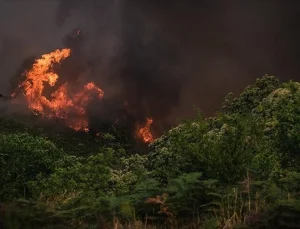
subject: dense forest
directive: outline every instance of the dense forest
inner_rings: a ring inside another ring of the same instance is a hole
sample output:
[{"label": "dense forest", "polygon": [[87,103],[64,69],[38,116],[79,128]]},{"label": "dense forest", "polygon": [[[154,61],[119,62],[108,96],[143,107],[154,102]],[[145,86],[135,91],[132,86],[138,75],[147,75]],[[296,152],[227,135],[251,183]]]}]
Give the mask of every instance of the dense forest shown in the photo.
[{"label": "dense forest", "polygon": [[1,206],[0,219],[2,227],[8,229],[47,228],[84,228],[117,229],[202,228],[206,229],[223,228],[300,228],[300,157],[300,83],[290,81],[282,83],[275,77],[266,75],[247,87],[238,97],[228,93],[222,106],[214,117],[204,117],[198,109],[196,119],[183,121],[149,145],[146,154],[144,149],[139,152],[123,131],[112,126],[96,138],[84,133],[54,133],[41,128],[33,127],[5,118],[0,118],[0,202]]}]

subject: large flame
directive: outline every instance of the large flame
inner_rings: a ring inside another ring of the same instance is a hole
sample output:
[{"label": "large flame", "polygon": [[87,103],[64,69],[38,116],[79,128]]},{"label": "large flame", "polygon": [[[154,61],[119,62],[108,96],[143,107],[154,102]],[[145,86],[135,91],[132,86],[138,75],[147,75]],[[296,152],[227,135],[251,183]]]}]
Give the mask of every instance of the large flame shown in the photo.
[{"label": "large flame", "polygon": [[28,105],[31,110],[44,116],[50,118],[58,118],[66,120],[66,124],[70,127],[76,130],[81,130],[88,131],[88,119],[86,115],[86,108],[91,98],[92,93],[96,93],[99,99],[101,99],[105,93],[92,82],[85,85],[82,91],[74,94],[68,91],[68,84],[65,83],[58,87],[51,95],[51,99],[48,99],[44,94],[45,85],[47,84],[51,87],[55,86],[59,77],[52,69],[54,63],[58,64],[71,55],[71,49],[58,49],[50,53],[42,55],[42,57],[36,60],[31,69],[25,73],[26,77],[25,81],[20,84],[24,91],[25,96],[28,102]]},{"label": "large flame", "polygon": [[153,135],[152,134],[150,130],[151,126],[153,122],[153,119],[149,118],[148,117],[145,125],[145,126],[138,129],[138,137],[142,139],[145,143],[150,143],[154,141]]}]

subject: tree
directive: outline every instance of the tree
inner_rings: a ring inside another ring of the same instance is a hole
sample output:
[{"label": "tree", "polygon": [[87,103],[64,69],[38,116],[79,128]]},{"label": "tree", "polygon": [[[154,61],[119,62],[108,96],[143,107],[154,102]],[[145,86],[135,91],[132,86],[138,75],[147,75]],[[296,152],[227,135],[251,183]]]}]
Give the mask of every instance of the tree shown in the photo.
[{"label": "tree", "polygon": [[300,128],[300,84],[296,82],[289,82],[284,84],[279,88],[275,90],[267,97],[266,97],[258,107],[257,110],[258,115],[264,119],[265,125],[264,131],[266,136],[268,136],[270,140],[278,150],[281,154],[283,161],[283,166],[286,168],[293,166],[300,166],[300,134],[299,136]]},{"label": "tree", "polygon": [[28,187],[28,183],[35,180],[37,176],[46,176],[53,172],[56,163],[63,154],[61,150],[57,149],[53,143],[40,137],[35,137],[25,133],[26,134],[12,134],[0,135],[0,183],[1,181],[0,197],[2,201],[14,198],[22,197],[27,198],[31,196]]},{"label": "tree", "polygon": [[253,85],[249,85],[239,96],[239,97],[234,98],[232,93],[229,93],[225,99],[225,101],[222,108],[222,112],[228,114],[246,114],[250,112],[259,105],[261,101],[265,98],[272,92],[280,86],[279,79],[273,76],[271,76],[265,75],[264,77],[260,78],[257,79]]}]

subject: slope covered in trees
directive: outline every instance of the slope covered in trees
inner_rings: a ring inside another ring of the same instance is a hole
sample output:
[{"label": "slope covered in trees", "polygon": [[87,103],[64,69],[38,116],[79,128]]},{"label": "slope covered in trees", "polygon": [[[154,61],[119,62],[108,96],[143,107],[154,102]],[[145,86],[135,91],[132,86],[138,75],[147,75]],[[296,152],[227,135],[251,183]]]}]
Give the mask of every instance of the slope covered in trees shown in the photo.
[{"label": "slope covered in trees", "polygon": [[[226,97],[222,109],[215,117],[204,118],[199,111],[197,119],[184,121],[149,145],[149,154],[133,153],[117,131],[108,130],[99,141],[80,136],[62,138],[44,133],[7,120],[1,120],[0,151],[0,182],[1,220],[6,228],[208,228],[299,228],[300,202],[299,198],[300,182],[300,84],[296,82],[280,83],[276,77],[264,76],[249,86],[236,99],[231,93]],[[85,150],[81,154],[80,144]],[[91,150],[87,155],[86,149]]]}]

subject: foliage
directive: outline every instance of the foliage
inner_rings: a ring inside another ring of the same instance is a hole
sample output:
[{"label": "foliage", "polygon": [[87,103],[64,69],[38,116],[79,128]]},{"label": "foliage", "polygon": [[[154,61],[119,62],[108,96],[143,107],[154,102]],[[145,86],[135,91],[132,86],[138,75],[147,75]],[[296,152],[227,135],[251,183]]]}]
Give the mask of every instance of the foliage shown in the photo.
[{"label": "foliage", "polygon": [[265,97],[266,97],[272,92],[276,89],[279,88],[280,84],[278,78],[277,78],[273,76],[265,75],[265,76],[256,80],[254,84],[249,86],[241,93],[239,97],[234,98],[232,93],[229,93],[225,99],[225,101],[222,108],[222,112],[232,114],[246,114],[250,112],[260,104]]},{"label": "foliage", "polygon": [[300,160],[299,156],[300,144],[300,83],[292,82],[280,84],[278,79],[272,76],[264,76],[248,87],[238,97],[226,96],[222,110],[214,117],[206,118],[199,113],[196,119],[182,122],[149,145],[149,155],[133,153],[131,148],[132,140],[124,131],[115,127],[105,127],[99,136],[94,137],[81,133],[53,134],[4,119],[0,119],[2,127],[0,138],[1,201],[4,207],[4,220],[7,228],[27,227],[32,228],[118,228],[153,228],[247,228],[266,228],[299,227]]},{"label": "foliage", "polygon": [[217,186],[218,180],[203,180],[201,173],[190,173],[188,174],[184,174],[175,179],[172,180],[169,187],[166,190],[169,195],[168,201],[171,209],[178,215],[189,214],[195,214],[199,213],[204,206],[206,207],[212,204],[213,197],[218,196],[218,193],[213,193],[217,191]]},{"label": "foliage", "polygon": [[261,116],[264,117],[266,125],[266,131],[270,137],[270,138],[280,151],[284,153],[288,153],[286,156],[287,158],[285,162],[286,163],[285,167],[291,166],[291,163],[295,165],[295,161],[291,160],[293,159],[288,156],[292,153],[293,157],[299,157],[300,147],[300,138],[299,134],[300,128],[300,84],[295,82],[291,82],[283,84],[279,89],[272,92],[258,107],[258,111]]},{"label": "foliage", "polygon": [[36,179],[37,176],[43,177],[53,172],[56,162],[63,154],[53,143],[46,139],[25,134],[8,134],[4,135],[0,135],[0,178],[1,184],[0,197],[2,201],[7,199],[22,197],[24,198],[32,196],[28,189],[28,184]]}]

